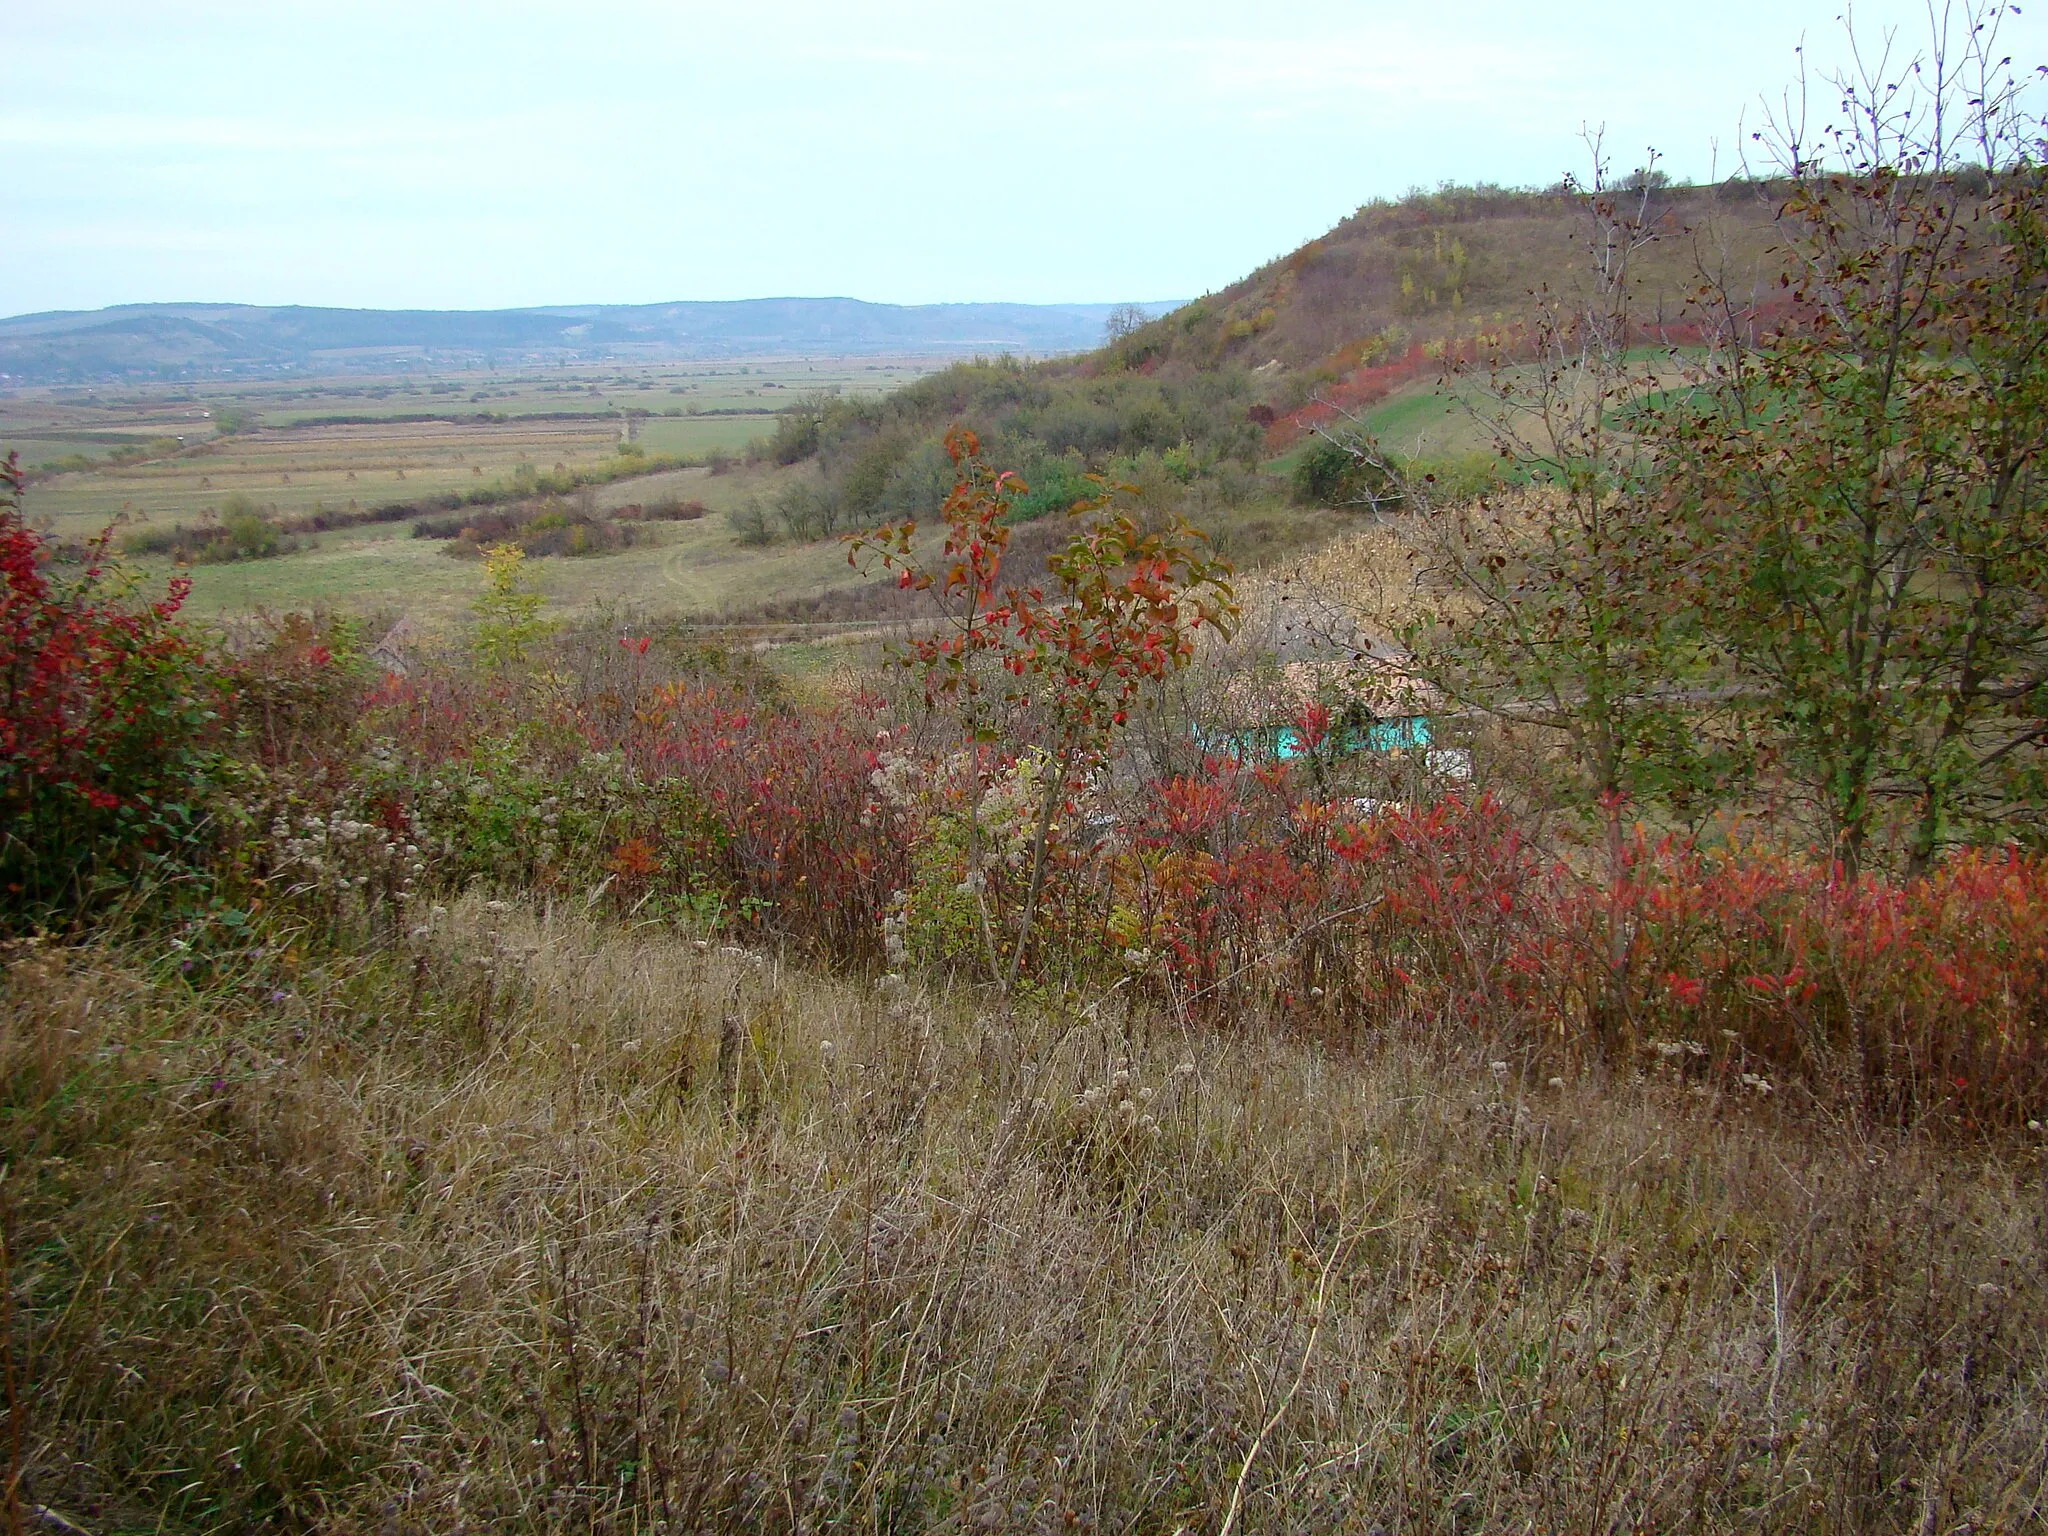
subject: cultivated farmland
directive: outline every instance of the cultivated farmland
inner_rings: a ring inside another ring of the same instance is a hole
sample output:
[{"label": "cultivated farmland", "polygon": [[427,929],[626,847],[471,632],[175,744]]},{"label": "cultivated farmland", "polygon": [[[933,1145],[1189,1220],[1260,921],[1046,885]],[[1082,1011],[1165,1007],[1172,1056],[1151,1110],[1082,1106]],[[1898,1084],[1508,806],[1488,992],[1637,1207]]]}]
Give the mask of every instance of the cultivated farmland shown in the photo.
[{"label": "cultivated farmland", "polygon": [[[850,397],[889,391],[934,366],[923,358],[826,358],[395,379],[302,381],[195,388],[17,391],[0,399],[0,450],[15,449],[35,478],[26,497],[29,516],[61,537],[84,538],[112,525],[120,536],[212,521],[235,498],[280,523],[332,522],[282,557],[194,568],[193,613],[220,616],[262,608],[326,606],[433,621],[459,612],[470,597],[475,569],[445,559],[443,542],[412,538],[415,515],[366,522],[380,508],[416,506],[423,516],[450,500],[519,486],[521,476],[591,479],[597,514],[660,498],[702,502],[710,515],[693,523],[650,523],[637,546],[602,559],[551,562],[549,596],[569,609],[602,601],[661,612],[715,613],[855,581],[838,552],[821,547],[744,549],[722,515],[752,499],[772,497],[786,472],[723,466],[772,427],[776,410],[807,391]],[[136,564],[154,574],[166,563],[144,554]]]}]

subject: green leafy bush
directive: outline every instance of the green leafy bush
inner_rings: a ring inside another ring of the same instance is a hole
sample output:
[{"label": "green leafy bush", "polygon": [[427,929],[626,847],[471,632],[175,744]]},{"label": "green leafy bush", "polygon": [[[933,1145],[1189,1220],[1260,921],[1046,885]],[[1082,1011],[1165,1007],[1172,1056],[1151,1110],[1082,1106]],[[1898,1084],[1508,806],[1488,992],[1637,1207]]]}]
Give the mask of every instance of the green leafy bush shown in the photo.
[{"label": "green leafy bush", "polygon": [[573,500],[550,495],[528,503],[419,520],[413,526],[413,538],[448,540],[445,554],[468,560],[482,555],[487,546],[508,544],[535,558],[605,554],[633,546],[647,538],[647,531],[638,524],[666,515],[657,508],[633,508],[633,516],[600,517],[586,494]]},{"label": "green leafy bush", "polygon": [[1370,505],[1389,497],[1396,489],[1393,478],[1385,468],[1362,457],[1337,441],[1318,437],[1298,459],[1292,477],[1292,490],[1298,503],[1331,507]]},{"label": "green leafy bush", "polygon": [[1026,475],[1027,490],[1011,503],[1008,520],[1013,523],[1030,522],[1051,513],[1064,513],[1076,504],[1097,492],[1097,487],[1086,478],[1085,472],[1075,460],[1053,458],[1039,461]]},{"label": "green leafy bush", "polygon": [[263,506],[239,492],[226,497],[218,510],[218,521],[143,528],[123,536],[122,551],[134,555],[162,555],[189,564],[215,564],[269,558],[292,553],[303,547],[300,540],[283,532],[275,518],[275,508]]}]

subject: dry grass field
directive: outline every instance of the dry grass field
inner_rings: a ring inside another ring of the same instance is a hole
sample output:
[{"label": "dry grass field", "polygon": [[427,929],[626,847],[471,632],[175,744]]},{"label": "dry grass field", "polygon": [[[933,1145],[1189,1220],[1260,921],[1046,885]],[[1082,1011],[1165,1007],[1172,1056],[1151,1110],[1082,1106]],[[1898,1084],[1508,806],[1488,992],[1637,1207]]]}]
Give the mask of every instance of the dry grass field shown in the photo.
[{"label": "dry grass field", "polygon": [[437,910],[398,954],[278,938],[187,971],[156,942],[12,950],[0,1003],[12,1284],[37,1319],[11,1362],[28,1407],[24,1488],[51,1530],[312,1531],[1882,1532],[2038,1532],[2047,1470],[2044,1145],[1973,1145],[1849,1127],[1619,1075],[1524,1081],[1483,1040],[1377,1040],[1362,1054],[1244,1029],[1218,1035],[1119,1007],[1020,1012],[787,967],[775,956],[474,896]]},{"label": "dry grass field", "polygon": [[[651,454],[681,456],[738,451],[769,427],[776,409],[807,389],[866,394],[895,387],[935,367],[932,359],[801,359],[588,371],[551,369],[504,376],[173,387],[14,391],[0,397],[0,452],[17,449],[29,470],[83,456],[93,467],[41,477],[30,492],[28,511],[68,535],[93,531],[111,520],[189,521],[237,491],[288,516],[468,491],[519,466],[587,468],[609,455],[631,418],[631,436]],[[259,431],[227,438],[214,433],[223,412],[237,413]],[[109,457],[121,446],[154,449],[144,462],[123,466]]]},{"label": "dry grass field", "polygon": [[621,439],[618,424],[594,417],[586,420],[455,424],[443,422],[290,427],[219,439],[179,457],[55,477],[30,490],[29,514],[50,518],[58,532],[83,535],[120,518],[137,523],[193,522],[237,492],[287,517],[339,509],[371,507],[471,489],[510,476],[518,467],[588,469],[608,457]]}]

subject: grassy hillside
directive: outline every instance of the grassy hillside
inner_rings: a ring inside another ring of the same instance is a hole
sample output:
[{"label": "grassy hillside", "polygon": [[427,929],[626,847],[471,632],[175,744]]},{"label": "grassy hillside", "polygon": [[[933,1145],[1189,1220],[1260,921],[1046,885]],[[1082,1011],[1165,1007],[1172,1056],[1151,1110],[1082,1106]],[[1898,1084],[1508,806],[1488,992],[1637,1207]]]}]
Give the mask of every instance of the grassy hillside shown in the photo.
[{"label": "grassy hillside", "polygon": [[[805,398],[786,408],[770,449],[781,463],[816,461],[827,479],[833,513],[843,525],[920,513],[944,493],[938,439],[956,421],[974,427],[998,461],[1017,468],[1034,489],[1016,515],[1023,521],[1072,500],[1089,471],[1143,484],[1161,501],[1192,498],[1206,514],[1285,499],[1291,449],[1329,401],[1353,411],[1386,411],[1372,422],[1392,447],[1464,477],[1485,473],[1487,438],[1433,391],[1452,361],[1517,360],[1533,309],[1547,296],[1568,296],[1583,286],[1591,227],[1578,194],[1453,188],[1366,207],[1325,235],[1224,290],[1145,323],[1081,357],[1027,365],[1014,362],[958,364],[886,399]],[[1704,259],[1758,288],[1773,282],[1774,203],[1754,185],[1661,189],[1637,196],[1657,239],[1634,267],[1639,311],[1660,319],[1642,334],[1644,345],[1683,344],[1697,333],[1684,312],[1685,296]]]},{"label": "grassy hillside", "polygon": [[[1235,367],[1269,370],[1298,394],[1313,380],[1333,381],[1350,370],[1424,346],[1489,337],[1526,314],[1535,293],[1567,293],[1580,285],[1589,228],[1577,194],[1450,187],[1366,205],[1331,231],[1225,288],[1138,329],[1098,359],[1102,365],[1149,368],[1172,377]],[[1658,229],[1661,242],[1639,269],[1650,312],[1661,307],[1675,320],[1700,253],[1692,238],[1710,222],[1727,250],[1713,257],[1765,271],[1776,204],[1754,184],[1736,183],[1723,187],[1658,189],[1647,195],[1646,216]]]},{"label": "grassy hillside", "polygon": [[[993,460],[1026,480],[1013,519],[1028,524],[1086,495],[1091,472],[1138,486],[1147,506],[1187,514],[1240,566],[1267,564],[1326,538],[1346,520],[1293,478],[1305,424],[1331,398],[1362,414],[1392,451],[1430,465],[1452,486],[1480,484],[1494,470],[1487,439],[1455,386],[1437,389],[1446,357],[1513,345],[1536,293],[1569,290],[1583,266],[1583,208],[1563,194],[1454,189],[1370,206],[1287,258],[1082,356],[1034,364],[1006,358],[937,366],[933,358],[802,358],[650,368],[581,366],[173,387],[21,391],[0,400],[0,446],[24,449],[31,516],[72,539],[117,521],[125,530],[216,529],[224,507],[252,505],[283,528],[318,520],[323,531],[275,540],[272,558],[196,567],[194,612],[213,615],[322,603],[430,619],[462,610],[473,575],[410,535],[412,518],[339,528],[378,508],[473,496],[530,475],[604,478],[631,469],[616,457],[622,435],[650,458],[706,462],[762,445],[745,471],[669,486],[622,481],[599,498],[592,514],[673,492],[704,503],[711,517],[604,539],[602,558],[548,561],[542,585],[561,609],[617,602],[655,614],[842,618],[889,610],[891,595],[845,567],[835,535],[882,520],[931,516],[953,482],[941,439],[955,423],[975,428]],[[1712,215],[1728,259],[1757,266],[1769,241],[1771,209],[1750,188],[1660,191],[1651,200],[1661,239],[1642,268],[1651,308],[1674,312],[1695,256],[1691,233]],[[1020,542],[1027,575],[1042,536]]]}]

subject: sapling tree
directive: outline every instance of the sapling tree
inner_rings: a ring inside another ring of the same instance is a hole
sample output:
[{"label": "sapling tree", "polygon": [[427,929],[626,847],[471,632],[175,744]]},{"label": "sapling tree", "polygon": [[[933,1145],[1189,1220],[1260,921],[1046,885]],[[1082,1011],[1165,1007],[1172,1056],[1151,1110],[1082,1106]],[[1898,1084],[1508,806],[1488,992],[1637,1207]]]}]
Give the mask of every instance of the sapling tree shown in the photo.
[{"label": "sapling tree", "polygon": [[1650,179],[1640,174],[1615,187],[1599,139],[1593,136],[1591,180],[1565,183],[1582,212],[1586,277],[1574,290],[1538,293],[1527,335],[1516,347],[1454,370],[1448,383],[1466,401],[1500,458],[1505,486],[1464,505],[1439,505],[1430,481],[1403,474],[1355,420],[1327,436],[1361,482],[1382,487],[1373,503],[1415,514],[1419,569],[1412,589],[1393,594],[1381,627],[1401,639],[1412,675],[1451,705],[1546,733],[1558,744],[1584,801],[1604,806],[1610,833],[1618,838],[1622,804],[1653,795],[1695,800],[1727,767],[1705,747],[1691,717],[1711,678],[1713,658],[1692,604],[1684,530],[1675,526],[1642,425],[1673,380],[1670,362],[1654,353],[1658,332],[1641,314],[1639,263],[1663,233]]},{"label": "sapling tree", "polygon": [[1715,273],[1702,284],[1703,311],[1721,320],[1695,393],[1659,411],[1650,431],[1676,511],[1688,528],[1710,628],[1782,770],[1810,795],[1837,858],[1857,869],[1889,823],[1901,824],[1908,867],[1921,870],[1964,823],[2044,826],[2039,745],[2048,725],[2048,343],[2048,197],[2039,120],[2023,111],[2020,83],[1996,47],[2003,5],[1966,8],[1958,34],[1939,17],[1929,50],[1911,59],[1852,46],[1852,68],[1828,81],[1839,101],[1839,120],[1815,135],[1796,108],[1777,114],[1758,137],[1782,198],[1790,320],[1772,330],[1757,327],[1749,298]]},{"label": "sapling tree", "polygon": [[541,616],[546,597],[526,584],[524,566],[525,552],[518,544],[502,543],[483,550],[484,590],[470,603],[477,620],[471,637],[478,656],[492,666],[505,667],[523,663],[531,647],[552,632],[553,625]]},{"label": "sapling tree", "polygon": [[1148,324],[1152,318],[1141,306],[1126,303],[1118,305],[1111,309],[1105,320],[1104,333],[1106,344],[1115,346]]},{"label": "sapling tree", "polygon": [[934,613],[930,628],[910,639],[898,660],[917,673],[927,711],[947,703],[963,724],[970,781],[967,862],[985,961],[991,976],[1001,973],[999,950],[982,889],[982,831],[978,805],[985,760],[1002,704],[1013,695],[1011,668],[999,664],[1007,647],[1010,611],[999,589],[1000,566],[1011,537],[1005,518],[1022,482],[1012,473],[995,471],[981,459],[976,435],[957,428],[947,434],[945,448],[958,477],[939,512],[946,529],[937,566],[926,563],[916,549],[917,522],[913,517],[847,536],[849,564],[870,560],[897,573],[899,588],[926,593]]},{"label": "sapling tree", "polygon": [[915,522],[894,523],[850,537],[849,561],[868,559],[897,572],[900,586],[930,594],[936,614],[932,629],[909,638],[900,660],[918,674],[927,707],[951,703],[964,727],[976,790],[970,797],[969,879],[979,901],[982,851],[975,811],[989,747],[1027,744],[1002,738],[1002,723],[1036,720],[1043,767],[1028,847],[1029,871],[1013,934],[1001,945],[982,905],[982,937],[990,973],[1006,994],[1014,989],[1027,958],[1058,816],[1106,761],[1148,691],[1191,659],[1197,634],[1205,627],[1227,634],[1238,612],[1227,564],[1209,553],[1205,537],[1179,517],[1150,527],[1131,514],[1116,488],[1106,486],[1071,510],[1081,527],[1047,562],[1050,586],[1006,584],[1000,568],[1011,537],[1005,521],[1012,499],[1028,492],[1019,476],[987,465],[974,433],[956,428],[946,442],[959,479],[941,510],[946,529],[936,564],[918,552]]},{"label": "sapling tree", "polygon": [[1227,565],[1206,552],[1207,539],[1178,516],[1159,529],[1146,529],[1108,490],[1076,507],[1085,524],[1047,564],[1055,587],[1051,603],[1038,588],[1017,594],[1011,670],[1035,682],[1050,724],[1048,748],[1055,770],[1046,776],[1031,846],[1031,868],[1017,935],[1003,983],[1013,989],[1024,960],[1043,883],[1050,832],[1060,804],[1108,755],[1140,697],[1192,658],[1195,636],[1204,626],[1227,636],[1239,612]]}]

